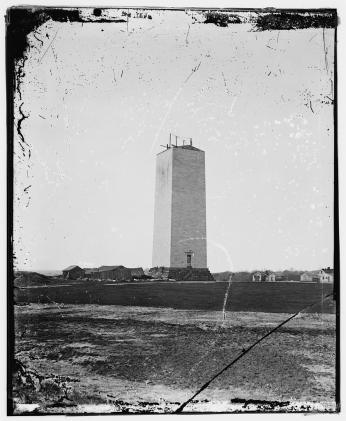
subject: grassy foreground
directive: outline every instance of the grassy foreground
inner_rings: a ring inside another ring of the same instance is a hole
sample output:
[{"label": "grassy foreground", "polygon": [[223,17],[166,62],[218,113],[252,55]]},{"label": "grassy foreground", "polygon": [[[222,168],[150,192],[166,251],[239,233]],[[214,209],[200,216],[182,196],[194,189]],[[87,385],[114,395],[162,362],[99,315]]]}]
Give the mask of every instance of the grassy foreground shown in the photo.
[{"label": "grassy foreground", "polygon": [[[118,284],[109,285],[86,282],[78,285],[27,288],[15,289],[15,302],[20,303],[44,303],[89,304],[162,307],[178,309],[218,310],[222,308],[228,284],[224,282],[210,283],[179,283],[161,282]],[[270,283],[236,282],[231,285],[226,307],[228,311],[268,312],[293,313],[299,311],[309,304],[320,301],[323,296],[332,292],[332,285],[312,283]],[[331,300],[327,300],[324,304],[319,303],[307,311],[314,313],[334,313],[334,306]]]}]

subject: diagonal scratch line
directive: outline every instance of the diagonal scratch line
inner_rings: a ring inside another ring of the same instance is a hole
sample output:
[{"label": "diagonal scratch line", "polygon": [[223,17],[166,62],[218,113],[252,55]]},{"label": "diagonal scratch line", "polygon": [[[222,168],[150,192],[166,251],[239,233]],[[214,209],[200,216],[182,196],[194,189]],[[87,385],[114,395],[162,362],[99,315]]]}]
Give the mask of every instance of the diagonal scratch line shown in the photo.
[{"label": "diagonal scratch line", "polygon": [[240,354],[221,370],[217,373],[207,382],[190,398],[178,407],[175,413],[181,413],[186,406],[198,395],[204,390],[218,377],[227,370],[245,355],[252,349],[269,336],[298,315],[302,312],[315,305],[323,301],[334,294],[330,293],[321,298],[323,300],[319,300],[309,305],[295,313],[288,318],[272,329],[246,349],[242,350]]},{"label": "diagonal scratch line", "polygon": [[183,83],[184,84],[186,84],[191,77],[199,68],[201,64],[201,60],[198,65],[192,69],[191,73],[189,75]]},{"label": "diagonal scratch line", "polygon": [[39,61],[40,64],[42,60],[51,46],[55,39],[59,30],[57,30],[53,38],[45,51]]},{"label": "diagonal scratch line", "polygon": [[191,77],[199,68],[201,64],[201,60],[198,65],[192,69],[192,71],[181,85],[177,91],[169,105],[169,106],[165,115],[161,122],[161,123],[157,132],[156,133],[154,140],[151,147],[151,151],[153,150],[154,146],[157,142],[159,136],[161,132],[163,127],[167,120],[169,115],[170,114],[173,107],[173,106],[179,97],[183,89],[183,87],[188,81]]},{"label": "diagonal scratch line", "polygon": [[164,126],[171,111],[173,106],[177,100],[180,95],[182,90],[182,86],[180,86],[180,88],[178,90],[170,103],[166,113],[163,119],[162,120],[158,130],[156,133],[154,140],[151,147],[151,150],[153,150],[155,144],[156,144],[163,127]]},{"label": "diagonal scratch line", "polygon": [[309,40],[309,42],[311,42],[313,38],[314,38],[318,35],[316,34],[312,36]]}]

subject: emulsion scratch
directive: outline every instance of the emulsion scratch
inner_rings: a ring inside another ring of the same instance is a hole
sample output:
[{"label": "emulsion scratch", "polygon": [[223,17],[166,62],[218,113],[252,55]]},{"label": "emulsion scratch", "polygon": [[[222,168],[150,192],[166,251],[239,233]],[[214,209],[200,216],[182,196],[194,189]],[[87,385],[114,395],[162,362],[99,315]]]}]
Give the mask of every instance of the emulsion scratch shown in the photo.
[{"label": "emulsion scratch", "polygon": [[309,40],[310,43],[317,35],[318,34],[316,34],[312,36]]},{"label": "emulsion scratch", "polygon": [[39,39],[35,33],[33,33],[33,37],[41,43],[41,45],[42,47],[44,43],[43,42],[40,38]]},{"label": "emulsion scratch", "polygon": [[[231,95],[232,93],[228,86],[228,81],[225,76],[223,71],[222,73],[221,71],[223,79],[225,88],[227,95]],[[228,113],[229,117],[230,116],[233,114],[233,109],[236,102],[238,98],[237,96],[234,96],[232,102],[230,109]]]},{"label": "emulsion scratch", "polygon": [[231,285],[232,275],[231,273],[229,276],[229,281],[228,286],[226,290],[224,300],[222,314],[223,321],[225,321],[226,317],[226,309],[228,298],[229,293]]},{"label": "emulsion scratch", "polygon": [[[217,344],[221,341],[222,337],[221,334],[216,340],[212,341],[212,342],[209,347],[209,351],[204,354],[199,360],[197,363],[192,366],[189,372],[190,377],[191,373],[195,371],[212,351],[216,348]],[[230,273],[228,286],[225,293],[222,312],[222,319],[221,326],[219,327],[223,328],[225,323],[226,317],[226,310],[228,299],[229,292],[231,287],[232,275]]]},{"label": "emulsion scratch", "polygon": [[53,38],[45,51],[42,56],[39,60],[39,63],[41,63],[47,52],[51,46],[55,39],[57,35],[59,30],[57,30]]},{"label": "emulsion scratch", "polygon": [[198,70],[199,70],[201,64],[201,60],[198,65],[193,68],[191,73],[186,79],[184,83],[187,83],[188,81],[194,73]]},{"label": "emulsion scratch", "polygon": [[22,84],[25,73],[24,69],[25,63],[28,58],[25,54],[22,59],[18,61],[18,67],[16,81],[16,90],[19,96],[19,100],[21,101],[22,100],[21,85]]},{"label": "emulsion scratch", "polygon": [[229,88],[228,88],[225,75],[224,76],[224,72],[221,72],[223,77],[224,84],[226,91],[227,94],[230,94]]},{"label": "emulsion scratch", "polygon": [[189,80],[194,73],[199,70],[201,64],[201,60],[198,65],[193,68],[191,72],[183,82],[179,88],[171,101],[165,114],[164,117],[161,121],[161,123],[155,135],[154,140],[151,147],[151,152],[154,148],[154,147],[157,143],[162,130],[170,114],[173,107],[180,95],[182,91],[184,86]]},{"label": "emulsion scratch", "polygon": [[[224,322],[226,318],[226,311],[228,299],[229,294],[231,286],[232,275],[230,275],[229,280],[228,286],[226,290],[222,306],[222,319],[216,321],[216,328],[224,328]],[[222,338],[221,335],[210,343],[209,349],[191,368],[189,371],[189,375],[197,369],[201,364],[210,354],[215,348]],[[228,251],[224,246],[217,242],[213,240],[207,240],[209,244],[215,247],[220,249],[225,255],[230,269],[233,270],[233,265],[232,260]],[[180,242],[205,239],[205,237],[191,237],[185,240],[180,240]]]},{"label": "emulsion scratch", "polygon": [[190,23],[188,26],[188,30],[186,35],[186,39],[185,40],[187,46],[189,43],[188,39],[190,30]]},{"label": "emulsion scratch", "polygon": [[56,64],[57,62],[57,55],[53,46],[52,44],[51,48]]},{"label": "emulsion scratch", "polygon": [[325,39],[325,28],[323,28],[322,34],[323,40],[324,56],[325,62],[325,66],[327,74],[328,74],[328,68],[327,51]]},{"label": "emulsion scratch", "polygon": [[[28,116],[23,113],[22,108],[23,104],[22,102],[18,109],[21,116],[18,120],[17,125],[17,132],[20,138],[22,143],[26,145],[30,148],[30,145],[26,142],[24,137],[22,133],[22,124],[24,120],[28,118]],[[22,146],[23,153],[25,156],[25,151],[23,146],[20,142],[21,148]],[[31,155],[29,152],[29,158]],[[28,151],[30,152],[30,150]]]}]

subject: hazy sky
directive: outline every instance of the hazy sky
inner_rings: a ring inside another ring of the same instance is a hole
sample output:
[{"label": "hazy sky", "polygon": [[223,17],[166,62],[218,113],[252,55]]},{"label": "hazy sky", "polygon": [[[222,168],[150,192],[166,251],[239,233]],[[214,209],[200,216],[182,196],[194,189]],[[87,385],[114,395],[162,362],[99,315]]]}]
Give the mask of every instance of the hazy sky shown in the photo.
[{"label": "hazy sky", "polygon": [[22,123],[22,131],[31,149],[31,159],[22,158],[17,142],[15,161],[15,178],[14,239],[16,267],[29,270],[60,269],[71,264],[91,267],[106,264],[151,267],[156,154],[168,140],[170,132],[193,139],[194,145],[206,151],[208,265],[212,271],[292,268],[313,269],[333,265],[333,105],[333,29],[315,29],[255,32],[250,24],[231,25],[227,28],[199,23],[202,19],[197,12],[151,11],[152,19],[130,18],[128,28],[126,23],[61,23],[49,21],[30,36],[31,45],[22,86],[22,111],[30,117]]}]

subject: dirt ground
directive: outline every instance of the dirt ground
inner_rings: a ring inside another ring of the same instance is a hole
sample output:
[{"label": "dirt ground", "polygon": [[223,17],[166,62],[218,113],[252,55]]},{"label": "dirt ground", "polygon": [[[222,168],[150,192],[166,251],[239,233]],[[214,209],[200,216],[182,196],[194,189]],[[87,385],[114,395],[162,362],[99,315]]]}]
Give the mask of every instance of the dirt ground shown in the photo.
[{"label": "dirt ground", "polygon": [[[286,318],[286,313],[227,312],[225,321],[220,311],[178,310],[160,308],[95,305],[30,304],[15,307],[16,338],[15,347],[16,367],[13,396],[16,412],[58,413],[173,412],[205,383],[248,346]],[[267,411],[335,411],[335,314],[310,313],[300,315],[258,345],[218,378],[191,403],[186,406],[184,412],[224,412],[260,410]]]}]

